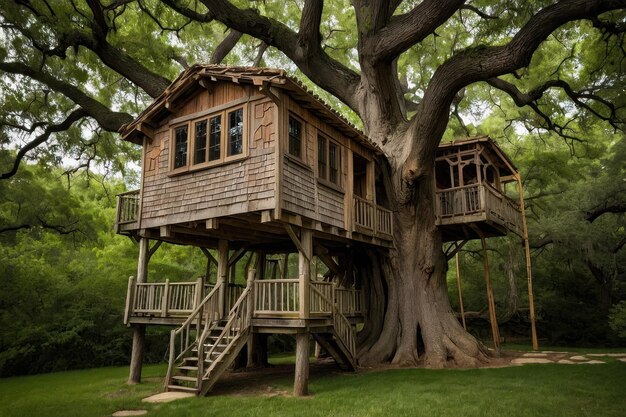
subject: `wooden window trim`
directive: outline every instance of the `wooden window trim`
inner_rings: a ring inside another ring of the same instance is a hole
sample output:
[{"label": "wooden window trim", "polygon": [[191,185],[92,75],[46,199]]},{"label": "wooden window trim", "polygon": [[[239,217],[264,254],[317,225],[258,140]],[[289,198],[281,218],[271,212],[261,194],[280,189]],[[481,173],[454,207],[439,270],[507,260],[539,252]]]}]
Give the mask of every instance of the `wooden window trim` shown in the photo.
[{"label": "wooden window trim", "polygon": [[[286,120],[286,126],[285,133],[286,131],[285,155],[304,164],[308,167],[308,164],[306,164],[307,144],[307,136],[306,134],[307,124],[304,119],[293,112],[289,111]],[[291,154],[289,150],[290,141],[289,128],[289,118],[293,118],[301,124],[301,133],[300,154],[299,156]]]},{"label": "wooden window trim", "polygon": [[[248,157],[248,131],[250,126],[248,119],[248,107],[245,103],[234,106],[227,107],[215,112],[206,113],[199,117],[191,119],[175,124],[170,124],[170,139],[169,150],[170,152],[168,176],[174,176],[228,164],[242,160]],[[237,110],[242,109],[242,118],[243,122],[242,137],[242,153],[227,157],[228,123],[228,114]],[[207,139],[206,158],[205,162],[197,164],[193,164],[195,152],[195,124],[203,121],[207,121]],[[220,137],[220,158],[212,161],[208,160],[209,141],[210,131],[210,119],[221,115],[222,127]],[[175,131],[182,126],[187,126],[188,137],[187,138],[187,154],[186,165],[173,169],[175,158]]]},{"label": "wooden window trim", "polygon": [[[344,147],[337,141],[332,139],[327,135],[318,130],[318,133],[316,139],[316,174],[318,183],[341,192],[345,192],[344,190],[342,178],[343,172]],[[339,160],[338,162],[337,183],[331,181],[330,178],[331,163],[330,158],[330,147],[331,143],[337,147]],[[325,176],[321,178],[319,170],[318,149],[319,137],[325,138],[325,149],[326,161],[325,172]]]}]

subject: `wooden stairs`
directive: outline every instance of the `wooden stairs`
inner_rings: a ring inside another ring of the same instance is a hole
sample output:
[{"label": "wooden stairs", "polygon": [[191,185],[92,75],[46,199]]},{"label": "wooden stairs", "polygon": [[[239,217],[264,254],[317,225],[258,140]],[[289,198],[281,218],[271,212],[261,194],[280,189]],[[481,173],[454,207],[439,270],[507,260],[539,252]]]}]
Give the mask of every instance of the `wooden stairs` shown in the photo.
[{"label": "wooden stairs", "polygon": [[[172,332],[170,347],[170,361],[165,384],[165,391],[178,391],[194,393],[200,395],[206,395],[233,362],[247,341],[251,326],[251,304],[250,289],[246,288],[226,317],[216,321],[207,321],[201,334],[191,340],[190,336],[193,332],[185,331],[185,324],[179,329]],[[181,344],[180,354],[176,355],[177,340],[179,337],[183,342],[187,339],[188,345]]]},{"label": "wooden stairs", "polygon": [[356,363],[354,355],[352,353],[344,343],[338,336],[334,331],[315,333],[311,333],[318,344],[330,354],[337,363],[341,369],[349,371],[356,371]]}]

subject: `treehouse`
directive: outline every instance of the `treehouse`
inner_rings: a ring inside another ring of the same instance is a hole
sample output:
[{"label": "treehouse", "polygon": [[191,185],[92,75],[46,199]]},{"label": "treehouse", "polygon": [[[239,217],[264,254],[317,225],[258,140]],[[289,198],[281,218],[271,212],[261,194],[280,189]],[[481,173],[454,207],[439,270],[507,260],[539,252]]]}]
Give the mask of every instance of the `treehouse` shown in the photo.
[{"label": "treehouse", "polygon": [[[115,231],[139,241],[138,275],[129,279],[124,322],[134,328],[130,381],[140,380],[145,325],[172,325],[166,390],[207,394],[246,345],[250,362],[255,350],[262,350],[267,334],[290,334],[296,337],[295,395],[307,392],[309,343],[311,337],[345,369],[356,368],[356,326],[369,310],[358,277],[351,268],[353,250],[373,248],[384,251],[392,247],[393,219],[385,192],[383,168],[378,162],[383,153],[360,132],[283,70],[195,65],[181,74],[136,120],[121,129],[122,139],[142,146],[141,189],[119,195]],[[517,204],[503,195],[502,185],[516,177],[516,170],[499,148],[486,137],[442,145],[436,158],[437,220],[447,241],[506,234],[507,229],[519,234],[520,214]],[[148,261],[162,242],[198,247],[207,260],[206,274],[191,283],[160,277],[148,280]],[[292,252],[298,255],[298,267],[289,268],[287,258]],[[326,268],[323,273],[316,271],[320,263]],[[247,279],[236,283],[238,273]]]},{"label": "treehouse", "polygon": [[520,200],[512,199],[505,194],[506,184],[514,182],[518,185],[518,174],[514,165],[499,147],[489,138],[485,136],[443,143],[438,148],[435,165],[436,197],[436,223],[442,231],[444,241],[461,241],[483,237],[504,236],[510,231],[523,238],[523,224]]},{"label": "treehouse", "polygon": [[[392,213],[383,203],[380,169],[375,159],[382,153],[361,133],[282,70],[195,65],[180,75],[136,120],[120,129],[123,139],[143,146],[141,189],[118,196],[116,231],[140,241],[138,276],[129,280],[125,322],[135,328],[131,374],[134,381],[140,376],[143,333],[147,324],[173,326],[166,389],[206,394],[247,343],[250,349],[257,334],[287,333],[295,335],[297,344],[296,393],[306,393],[310,335],[344,368],[355,369],[356,324],[362,321],[365,312],[358,281],[350,270],[347,255],[353,247],[375,247],[384,250],[392,246]],[[147,281],[148,261],[161,242],[197,246],[207,258],[207,275],[194,282],[176,282],[160,277]],[[275,254],[298,253],[299,267],[291,272],[284,261],[278,269]],[[315,273],[311,267],[314,257],[327,266],[324,275]],[[247,279],[245,287],[234,282],[237,269],[243,269]]]}]

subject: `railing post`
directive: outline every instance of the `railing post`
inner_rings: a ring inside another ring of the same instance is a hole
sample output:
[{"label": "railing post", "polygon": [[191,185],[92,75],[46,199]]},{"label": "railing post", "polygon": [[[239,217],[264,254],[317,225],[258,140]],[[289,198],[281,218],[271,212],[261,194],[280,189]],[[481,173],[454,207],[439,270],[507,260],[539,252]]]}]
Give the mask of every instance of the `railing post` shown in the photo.
[{"label": "railing post", "polygon": [[170,286],[169,285],[169,279],[166,279],[162,296],[161,315],[161,317],[166,317],[168,312],[169,290]]},{"label": "railing post", "polygon": [[134,309],[134,304],[135,282],[135,277],[130,275],[128,282],[126,302],[125,307],[124,324],[128,326],[130,317]]},{"label": "railing post", "polygon": [[199,306],[199,305],[203,298],[203,293],[205,282],[205,277],[202,277],[202,276],[197,279],[196,284],[194,297],[193,308],[194,309]]},{"label": "railing post", "polygon": [[247,306],[248,310],[247,315],[248,325],[251,325],[251,323],[254,311],[255,289],[255,283],[256,269],[250,269],[248,273],[247,280],[247,284],[246,286],[249,292],[247,300]]}]

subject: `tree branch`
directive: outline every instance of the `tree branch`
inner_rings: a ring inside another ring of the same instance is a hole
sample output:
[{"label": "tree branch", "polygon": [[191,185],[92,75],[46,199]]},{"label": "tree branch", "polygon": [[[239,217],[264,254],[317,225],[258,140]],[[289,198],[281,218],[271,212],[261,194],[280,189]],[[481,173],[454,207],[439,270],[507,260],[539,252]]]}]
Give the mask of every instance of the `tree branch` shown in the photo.
[{"label": "tree branch", "polygon": [[242,36],[242,33],[236,30],[230,29],[229,33],[219,45],[215,48],[211,57],[209,61],[210,64],[220,64],[223,60],[228,54],[235,46]]},{"label": "tree branch", "polygon": [[112,111],[98,101],[92,98],[73,85],[60,80],[42,71],[34,69],[24,64],[16,62],[0,62],[0,71],[16,74],[24,75],[50,87],[51,89],[64,95],[78,105],[104,129],[108,131],[115,132],[124,124],[132,121],[133,117],[126,113]]},{"label": "tree branch", "polygon": [[424,0],[408,13],[391,17],[387,25],[364,40],[364,50],[373,55],[373,64],[379,61],[390,62],[412,46],[420,42],[432,33],[455,13],[464,2],[464,0],[449,0],[445,1],[433,0]]},{"label": "tree branch", "polygon": [[83,109],[75,109],[61,123],[48,125],[43,133],[22,147],[17,154],[12,167],[9,171],[0,175],[0,180],[7,179],[15,175],[17,172],[22,160],[29,151],[46,142],[53,133],[64,131],[70,128],[72,124],[88,115]]},{"label": "tree branch", "polygon": [[480,17],[484,19],[488,19],[493,20],[498,19],[498,16],[490,15],[482,11],[476,7],[472,5],[466,5],[464,4],[459,7],[460,10],[469,10],[475,13]]},{"label": "tree branch", "polygon": [[409,184],[413,184],[420,177],[429,173],[431,168],[429,157],[434,154],[447,124],[450,106],[457,92],[468,85],[512,72],[529,64],[533,54],[538,47],[552,32],[565,23],[576,20],[588,19],[608,11],[626,7],[626,0],[607,0],[599,2],[595,0],[563,0],[541,10],[533,16],[528,21],[507,44],[487,47],[481,46],[472,47],[451,57],[436,70],[426,90],[417,113],[411,121],[409,138],[420,138],[413,143],[403,168],[403,180]]},{"label": "tree branch", "polygon": [[612,202],[606,201],[601,204],[586,212],[585,218],[588,222],[593,223],[597,218],[606,213],[626,213],[626,202]]},{"label": "tree branch", "polygon": [[296,64],[305,75],[318,85],[341,100],[353,110],[358,111],[358,107],[354,94],[360,79],[358,74],[339,62],[333,59],[320,48],[304,50],[300,44],[298,35],[287,26],[273,19],[261,15],[254,9],[240,9],[227,0],[200,0],[211,11],[215,19],[221,22],[230,28],[252,36],[280,50]]}]

